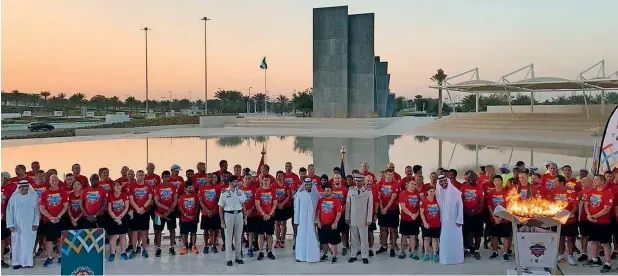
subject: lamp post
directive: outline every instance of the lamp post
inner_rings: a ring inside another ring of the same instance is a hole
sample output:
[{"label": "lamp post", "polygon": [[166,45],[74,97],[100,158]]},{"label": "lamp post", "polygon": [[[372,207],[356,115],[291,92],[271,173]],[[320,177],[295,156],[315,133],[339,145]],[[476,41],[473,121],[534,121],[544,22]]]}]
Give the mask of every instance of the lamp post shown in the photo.
[{"label": "lamp post", "polygon": [[145,34],[145,80],[146,104],[146,114],[150,113],[149,112],[149,104],[148,85],[148,33],[151,29],[147,27],[144,27],[144,28],[140,30],[143,30]]},{"label": "lamp post", "polygon": [[189,98],[190,106],[191,110],[193,106],[191,99],[192,101],[192,91],[187,92],[189,93]]},{"label": "lamp post", "polygon": [[208,86],[207,69],[207,21],[212,20],[208,17],[204,17],[200,19],[204,21],[204,38],[205,36],[204,45],[204,65],[205,69],[204,84],[205,88],[204,94],[205,98],[204,103],[204,112],[206,116],[208,112],[207,105],[207,99],[208,89],[207,84]]},{"label": "lamp post", "polygon": [[170,112],[172,109],[172,91],[168,91],[169,93],[170,107]]},{"label": "lamp post", "polygon": [[248,90],[248,93],[249,99],[247,103],[247,113],[250,113],[251,99],[251,87],[252,89],[251,85]]}]

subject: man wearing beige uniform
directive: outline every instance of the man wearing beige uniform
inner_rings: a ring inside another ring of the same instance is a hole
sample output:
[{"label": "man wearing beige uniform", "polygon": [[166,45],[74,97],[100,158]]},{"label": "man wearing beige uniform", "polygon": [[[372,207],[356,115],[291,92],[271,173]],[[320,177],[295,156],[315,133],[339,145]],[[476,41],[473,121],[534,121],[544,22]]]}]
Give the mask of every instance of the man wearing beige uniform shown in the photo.
[{"label": "man wearing beige uniform", "polygon": [[[220,198],[218,203],[219,207],[219,214],[221,218],[221,226],[225,232],[225,243],[227,266],[232,266],[233,264],[232,259],[238,264],[243,264],[241,252],[242,248],[242,230],[247,221],[246,218],[246,212],[243,203],[247,200],[244,192],[237,188],[237,182],[235,181],[235,177],[231,176],[228,180],[230,184],[228,188],[221,192]],[[235,250],[232,250],[233,241]]]},{"label": "man wearing beige uniform", "polygon": [[350,225],[350,229],[352,244],[351,257],[348,262],[351,263],[357,261],[356,254],[360,249],[363,263],[367,264],[369,263],[368,258],[368,226],[372,223],[373,217],[373,197],[371,189],[367,188],[363,176],[359,175],[355,177],[356,186],[351,186],[348,192],[346,208],[345,209],[345,217],[346,223]]}]

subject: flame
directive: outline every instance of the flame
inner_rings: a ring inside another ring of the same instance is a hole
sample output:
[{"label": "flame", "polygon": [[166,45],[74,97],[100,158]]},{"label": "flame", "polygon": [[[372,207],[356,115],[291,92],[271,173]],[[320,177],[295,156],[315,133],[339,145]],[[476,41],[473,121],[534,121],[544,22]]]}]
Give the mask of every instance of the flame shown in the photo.
[{"label": "flame", "polygon": [[516,189],[511,189],[508,194],[506,202],[506,208],[508,212],[516,216],[529,218],[544,217],[552,217],[566,208],[568,204],[567,202],[561,201],[548,200],[544,198],[530,198],[522,199]]}]

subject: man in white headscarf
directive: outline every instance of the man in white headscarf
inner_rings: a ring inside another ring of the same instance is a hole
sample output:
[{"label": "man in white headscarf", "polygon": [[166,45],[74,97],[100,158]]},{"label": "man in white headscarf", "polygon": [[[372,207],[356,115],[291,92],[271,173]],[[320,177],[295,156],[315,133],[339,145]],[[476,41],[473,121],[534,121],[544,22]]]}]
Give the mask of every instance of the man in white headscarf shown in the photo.
[{"label": "man in white headscarf", "polygon": [[315,230],[315,214],[318,201],[320,199],[320,195],[315,184],[311,178],[306,178],[303,185],[300,185],[298,192],[294,195],[294,224],[297,225],[297,231],[295,247],[295,257],[297,262],[307,262],[311,263],[320,261],[320,249]]},{"label": "man in white headscarf", "polygon": [[38,196],[30,184],[27,180],[20,180],[18,187],[9,200],[6,212],[6,216],[7,226],[11,232],[11,248],[12,264],[14,269],[18,269],[22,267],[32,267],[34,262],[33,257],[33,250],[40,219],[39,206],[39,201]]},{"label": "man in white headscarf", "polygon": [[438,184],[436,188],[436,197],[441,210],[441,230],[439,248],[440,253],[439,258],[441,264],[459,264],[464,262],[464,253],[462,227],[463,223],[463,203],[460,191],[451,184],[450,180],[443,175],[438,176]]}]

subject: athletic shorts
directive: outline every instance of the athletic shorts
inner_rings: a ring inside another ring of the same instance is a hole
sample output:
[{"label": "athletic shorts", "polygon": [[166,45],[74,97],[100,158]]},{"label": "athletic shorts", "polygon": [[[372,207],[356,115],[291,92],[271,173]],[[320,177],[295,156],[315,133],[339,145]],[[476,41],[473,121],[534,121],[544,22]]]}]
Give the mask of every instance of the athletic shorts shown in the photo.
[{"label": "athletic shorts", "polygon": [[247,220],[247,224],[243,226],[243,231],[249,233],[257,233],[255,232],[259,231],[259,221],[261,218],[262,217],[255,216],[253,217],[248,217]]},{"label": "athletic shorts", "polygon": [[561,226],[561,230],[560,235],[562,237],[577,237],[578,235],[578,228],[576,223],[573,223],[569,224],[565,224]]},{"label": "athletic shorts", "polygon": [[491,221],[490,217],[491,215],[489,209],[483,209],[481,213],[482,220],[484,224],[489,225],[487,226],[491,225]]},{"label": "athletic shorts", "polygon": [[375,222],[373,222],[369,225],[368,230],[370,232],[372,232],[377,230],[377,226]]},{"label": "athletic shorts", "polygon": [[380,213],[378,216],[378,225],[381,227],[397,228],[399,223],[399,209],[394,209],[396,210],[389,210],[383,215]]},{"label": "athletic shorts", "polygon": [[278,221],[286,221],[293,217],[294,212],[292,207],[287,207],[289,208],[280,209],[276,209],[275,212],[275,220]]},{"label": "athletic shorts", "polygon": [[120,235],[127,234],[129,230],[130,219],[128,215],[126,215],[121,218],[121,224],[119,224],[110,217],[110,219],[111,219],[107,225],[106,230],[107,235],[113,236],[114,235]]},{"label": "athletic shorts", "polygon": [[579,221],[578,223],[579,233],[581,236],[585,236],[586,237],[590,236],[590,222],[588,221]]},{"label": "athletic shorts", "polygon": [[478,234],[482,234],[483,230],[483,224],[482,215],[480,214],[476,214],[470,215],[464,214],[464,218],[463,231],[464,234],[469,233]]},{"label": "athletic shorts", "polygon": [[422,231],[423,238],[440,238],[441,231],[441,227],[425,228],[423,226]]},{"label": "athletic shorts", "polygon": [[90,221],[85,217],[83,217],[78,220],[78,228],[81,229],[89,229],[98,228],[102,228],[104,227],[99,227],[99,218],[97,217],[98,218],[94,221]]},{"label": "athletic shorts", "polygon": [[221,228],[221,220],[219,215],[217,214],[218,215],[214,215],[211,217],[204,215],[202,215],[200,225],[200,229],[205,230],[217,230]]},{"label": "athletic shorts", "polygon": [[173,212],[169,214],[167,218],[161,218],[161,224],[157,225],[153,223],[153,229],[156,231],[163,231],[166,226],[168,228],[166,229],[171,231],[176,229],[177,227],[177,219],[174,215],[175,212]]},{"label": "athletic shorts", "polygon": [[66,230],[66,225],[67,221],[66,221],[65,217],[62,217],[59,222],[55,223],[49,222],[44,222],[39,225],[40,230],[39,234],[44,236],[46,241],[57,241],[61,236],[63,230]]},{"label": "athletic shorts", "polygon": [[341,217],[338,222],[336,231],[337,230],[340,233],[348,233],[350,228],[350,226],[348,225],[343,217]]},{"label": "athletic shorts", "polygon": [[319,241],[321,245],[329,244],[332,245],[336,245],[341,243],[341,239],[340,232],[336,229],[332,229],[331,225],[325,226],[327,225],[324,225],[320,228],[318,228],[318,235]]},{"label": "athletic shorts", "polygon": [[506,223],[490,224],[490,235],[494,237],[503,238],[511,238],[512,236],[512,226],[511,222]]},{"label": "athletic shorts", "polygon": [[272,235],[274,234],[275,226],[275,222],[274,218],[271,218],[265,221],[262,217],[258,217],[258,227],[256,233],[260,235],[264,234],[265,235]]},{"label": "athletic shorts", "polygon": [[419,234],[421,223],[421,221],[422,220],[418,219],[413,221],[401,220],[400,222],[399,229],[399,233],[403,236],[415,236]]},{"label": "athletic shorts", "polygon": [[184,234],[197,233],[197,227],[198,223],[197,221],[183,222],[182,221],[178,224],[180,224],[180,234]]},{"label": "athletic shorts", "polygon": [[1,237],[3,241],[9,237],[10,237],[11,233],[8,227],[7,226],[6,222],[3,218],[1,221]]},{"label": "athletic shorts", "polygon": [[598,242],[602,244],[606,244],[611,243],[612,239],[612,231],[611,233],[612,225],[610,224],[601,224],[590,222],[590,230],[589,241],[594,241]]},{"label": "athletic shorts", "polygon": [[133,216],[130,221],[129,227],[130,231],[148,231],[150,227],[150,217],[149,213],[145,212],[144,214],[138,214],[138,213],[134,211]]}]

